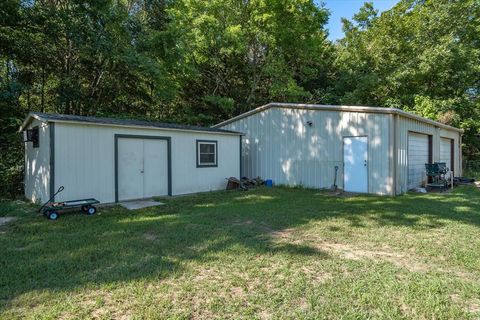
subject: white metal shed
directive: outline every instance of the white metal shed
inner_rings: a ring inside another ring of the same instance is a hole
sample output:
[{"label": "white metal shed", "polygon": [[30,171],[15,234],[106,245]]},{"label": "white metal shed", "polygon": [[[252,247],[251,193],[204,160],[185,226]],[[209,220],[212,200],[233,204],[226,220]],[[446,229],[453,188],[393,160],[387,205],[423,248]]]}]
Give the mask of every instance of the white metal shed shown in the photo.
[{"label": "white metal shed", "polygon": [[227,177],[240,177],[240,153],[241,133],[220,129],[136,120],[129,120],[40,113],[30,113],[25,120],[20,129],[28,140],[25,144],[25,197],[35,202],[42,202],[48,200],[60,186],[65,186],[64,191],[56,196],[56,201],[61,201],[88,198],[95,198],[103,203],[107,203],[158,196],[176,195],[224,189]]},{"label": "white metal shed", "polygon": [[216,125],[213,127],[243,132],[242,151],[242,175],[252,177],[259,176],[266,179],[271,178],[276,184],[295,185],[317,188],[329,188],[334,182],[335,166],[338,166],[338,184],[340,188],[350,191],[390,195],[400,194],[412,188],[426,184],[425,163],[446,161],[449,169],[457,176],[461,175],[462,165],[461,142],[462,130],[397,109],[376,107],[323,105],[280,103],[270,103]]}]

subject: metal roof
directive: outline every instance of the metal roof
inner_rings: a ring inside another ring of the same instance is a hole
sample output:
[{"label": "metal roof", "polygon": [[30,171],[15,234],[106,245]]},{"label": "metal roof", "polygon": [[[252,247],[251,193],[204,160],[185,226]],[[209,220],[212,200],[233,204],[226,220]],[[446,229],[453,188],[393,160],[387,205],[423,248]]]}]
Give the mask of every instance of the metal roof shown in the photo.
[{"label": "metal roof", "polygon": [[288,103],[280,103],[272,102],[249,111],[227,120],[213,126],[213,128],[218,128],[241,119],[245,118],[273,107],[297,109],[321,110],[326,111],[335,111],[358,112],[374,113],[393,114],[397,114],[404,117],[420,121],[439,127],[463,133],[463,130],[429,119],[398,109],[394,108],[381,107],[361,106],[328,105],[310,104]]},{"label": "metal roof", "polygon": [[20,127],[20,131],[23,131],[34,118],[41,121],[48,122],[60,122],[81,123],[103,125],[135,127],[143,127],[163,129],[174,130],[189,131],[206,132],[224,134],[228,134],[241,135],[241,133],[233,131],[216,128],[196,126],[159,122],[144,120],[127,119],[109,118],[73,115],[57,114],[34,112],[30,112]]}]

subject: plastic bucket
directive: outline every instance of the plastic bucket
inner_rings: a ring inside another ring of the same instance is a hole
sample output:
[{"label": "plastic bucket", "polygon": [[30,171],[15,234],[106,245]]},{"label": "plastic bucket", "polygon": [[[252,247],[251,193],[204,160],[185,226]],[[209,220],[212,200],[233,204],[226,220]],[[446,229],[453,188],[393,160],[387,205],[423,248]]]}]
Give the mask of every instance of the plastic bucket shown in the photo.
[{"label": "plastic bucket", "polygon": [[271,179],[267,179],[265,182],[266,187],[273,187],[273,180]]}]

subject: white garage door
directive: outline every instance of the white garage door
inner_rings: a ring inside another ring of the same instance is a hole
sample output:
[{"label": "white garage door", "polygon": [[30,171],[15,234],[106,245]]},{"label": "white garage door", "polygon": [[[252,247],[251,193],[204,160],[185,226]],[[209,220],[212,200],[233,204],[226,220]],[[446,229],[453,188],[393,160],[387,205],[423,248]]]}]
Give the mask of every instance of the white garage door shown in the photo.
[{"label": "white garage door", "polygon": [[168,148],[166,140],[154,139],[124,138],[119,138],[118,143],[118,201],[160,196],[168,194]]},{"label": "white garage door", "polygon": [[451,156],[451,139],[444,138],[440,138],[440,162],[442,162],[446,163],[447,167],[450,170],[454,170],[451,167],[452,160]]},{"label": "white garage door", "polygon": [[415,133],[409,133],[408,136],[408,188],[411,189],[423,185],[427,180],[426,173],[425,164],[429,162],[429,142],[428,135],[419,134]]}]

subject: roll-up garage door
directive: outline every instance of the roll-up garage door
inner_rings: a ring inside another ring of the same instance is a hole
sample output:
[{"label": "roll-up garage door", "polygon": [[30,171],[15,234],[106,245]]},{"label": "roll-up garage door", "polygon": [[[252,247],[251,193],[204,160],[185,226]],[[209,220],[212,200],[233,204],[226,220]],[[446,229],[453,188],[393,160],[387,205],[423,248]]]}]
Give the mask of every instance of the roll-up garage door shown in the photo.
[{"label": "roll-up garage door", "polygon": [[408,137],[408,190],[422,185],[427,181],[426,173],[425,164],[429,162],[429,140],[428,135],[421,134],[409,132]]},{"label": "roll-up garage door", "polygon": [[453,140],[446,138],[441,138],[440,141],[440,162],[442,162],[446,163],[447,169],[448,167],[451,172],[453,170],[452,165],[452,156],[451,141]]}]

